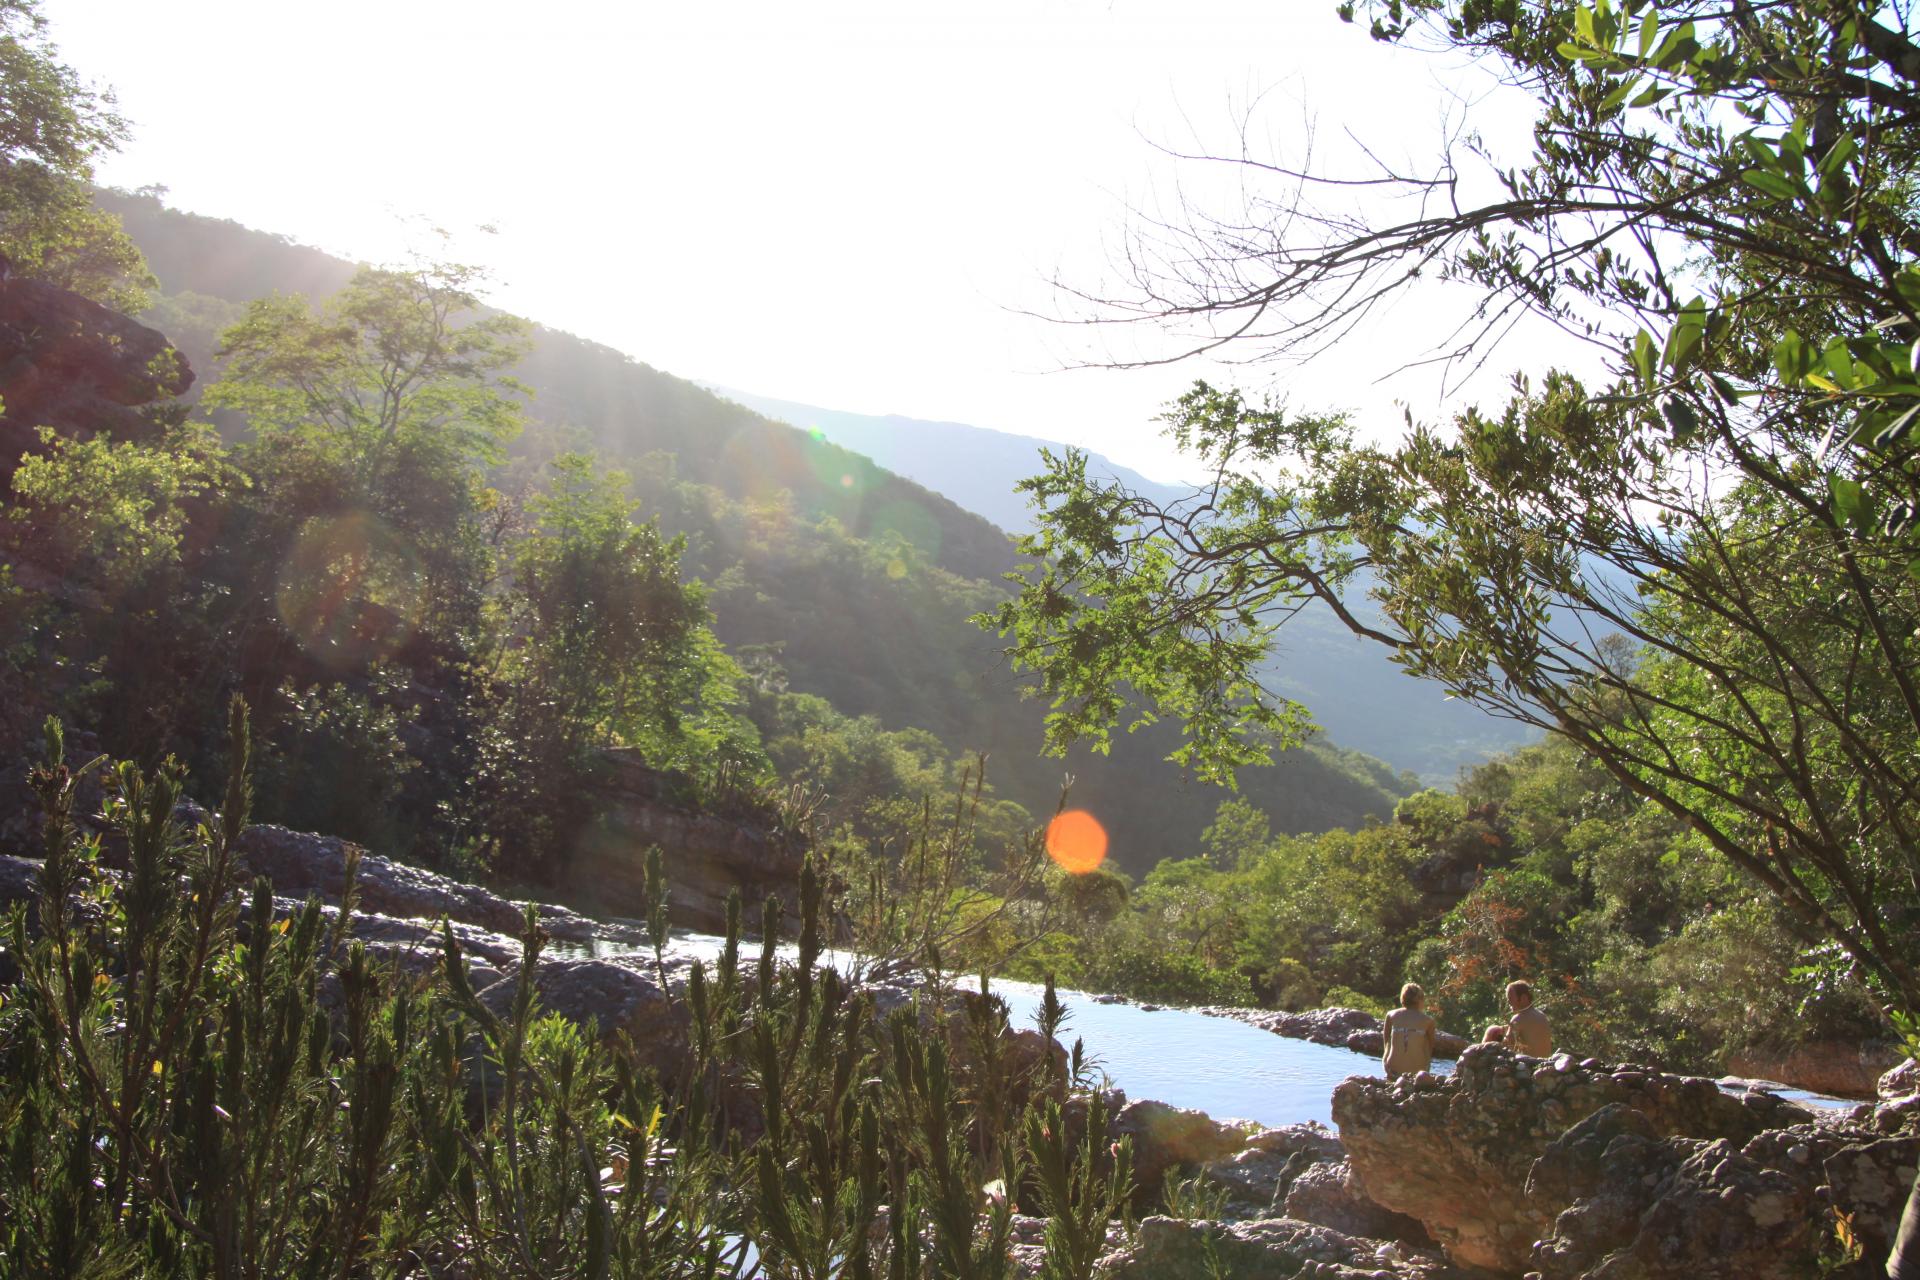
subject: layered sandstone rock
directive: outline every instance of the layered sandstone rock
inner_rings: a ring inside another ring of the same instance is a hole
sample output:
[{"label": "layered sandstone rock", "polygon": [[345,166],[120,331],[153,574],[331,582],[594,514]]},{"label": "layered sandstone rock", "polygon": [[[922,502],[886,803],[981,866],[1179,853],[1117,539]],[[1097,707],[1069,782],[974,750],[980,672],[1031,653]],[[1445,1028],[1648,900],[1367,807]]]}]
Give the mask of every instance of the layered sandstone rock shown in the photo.
[{"label": "layered sandstone rock", "polygon": [[650,768],[635,751],[604,751],[594,796],[599,818],[572,854],[567,881],[568,894],[601,915],[636,916],[645,914],[643,879],[647,849],[660,846],[670,888],[670,913],[675,924],[713,933],[724,928],[726,898],[737,887],[744,898],[747,925],[756,925],[763,900],[772,893],[792,904],[805,852],[804,843],[792,835],[697,812],[677,801],[670,777]]},{"label": "layered sandstone rock", "polygon": [[1729,1056],[1725,1068],[1733,1075],[1777,1081],[1819,1093],[1848,1098],[1873,1098],[1879,1078],[1901,1060],[1891,1045],[1827,1040],[1809,1042],[1775,1052],[1750,1051]]}]

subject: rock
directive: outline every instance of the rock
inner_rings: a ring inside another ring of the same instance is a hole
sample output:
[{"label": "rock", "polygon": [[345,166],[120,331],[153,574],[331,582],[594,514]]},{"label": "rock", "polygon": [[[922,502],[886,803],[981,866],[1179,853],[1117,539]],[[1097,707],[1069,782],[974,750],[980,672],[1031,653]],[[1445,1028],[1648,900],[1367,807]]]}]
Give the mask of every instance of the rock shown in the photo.
[{"label": "rock", "polygon": [[737,886],[744,898],[746,926],[757,929],[761,902],[772,893],[793,904],[806,847],[800,836],[695,811],[679,803],[670,776],[649,768],[637,752],[623,749],[602,751],[593,795],[599,816],[572,854],[565,881],[571,897],[600,915],[644,916],[643,875],[647,848],[659,845],[670,888],[670,910],[674,923],[712,933],[724,929],[726,896]]},{"label": "rock", "polygon": [[1418,1243],[1429,1243],[1427,1233],[1417,1220],[1390,1211],[1373,1202],[1352,1178],[1350,1166],[1344,1160],[1334,1163],[1316,1163],[1304,1169],[1292,1180],[1284,1201],[1285,1216],[1330,1227],[1348,1235]]},{"label": "rock", "polygon": [[1812,1122],[1811,1112],[1766,1094],[1731,1097],[1707,1079],[1573,1065],[1567,1058],[1550,1059],[1554,1069],[1533,1080],[1519,1075],[1520,1060],[1501,1045],[1474,1045],[1465,1050],[1452,1077],[1405,1078],[1393,1083],[1357,1076],[1342,1083],[1334,1093],[1333,1114],[1359,1185],[1374,1203],[1419,1220],[1457,1263],[1512,1272],[1525,1271],[1533,1243],[1558,1210],[1544,1212],[1525,1190],[1533,1163],[1569,1128],[1610,1104],[1619,1104],[1643,1116],[1653,1136],[1728,1140],[1736,1148],[1764,1130]]},{"label": "rock", "polygon": [[1707,1141],[1659,1136],[1651,1119],[1618,1102],[1604,1107],[1565,1133],[1535,1163],[1528,1187],[1542,1237],[1532,1251],[1532,1269],[1544,1280],[1575,1280],[1590,1276],[1631,1276],[1638,1280],[1699,1280],[1703,1277],[1744,1277],[1750,1280],[1792,1280],[1815,1273],[1815,1261],[1825,1235],[1811,1184],[1759,1165],[1723,1138]]},{"label": "rock", "polygon": [[1730,1074],[1782,1082],[1788,1086],[1844,1098],[1873,1098],[1876,1094],[1876,1087],[1883,1074],[1897,1068],[1901,1055],[1889,1045],[1842,1041],[1824,1040],[1805,1043],[1778,1052],[1750,1051],[1729,1056],[1725,1067]]},{"label": "rock", "polygon": [[1292,1182],[1301,1172],[1319,1162],[1344,1162],[1345,1150],[1333,1134],[1315,1121],[1262,1131],[1248,1140],[1241,1151],[1203,1165],[1201,1175],[1209,1184],[1226,1192],[1229,1206],[1259,1211],[1247,1216],[1271,1216],[1282,1207]]},{"label": "rock", "polygon": [[1920,1136],[1882,1139],[1844,1147],[1825,1158],[1822,1164],[1828,1203],[1847,1217],[1852,1232],[1862,1242],[1864,1256],[1883,1259],[1891,1248],[1916,1175],[1916,1162],[1920,1160]]},{"label": "rock", "polygon": [[1378,1242],[1358,1239],[1326,1227],[1281,1217],[1230,1223],[1153,1216],[1141,1221],[1132,1247],[1101,1259],[1098,1273],[1110,1280],[1209,1280],[1224,1275],[1239,1280],[1374,1280],[1435,1274],[1435,1260],[1405,1247],[1384,1249]]},{"label": "rock", "polygon": [[1884,1102],[1915,1095],[1920,1089],[1920,1063],[1910,1056],[1883,1074],[1876,1083],[1876,1096]]},{"label": "rock", "polygon": [[[370,912],[401,918],[435,920],[443,917],[501,934],[516,935],[523,926],[523,907],[483,889],[377,855],[362,852],[356,879],[359,906]],[[277,826],[256,823],[244,832],[236,845],[248,875],[267,875],[278,895],[299,899],[311,894],[336,904],[345,882],[345,863],[350,843],[335,837],[296,832]]]},{"label": "rock", "polygon": [[[1376,1058],[1383,1052],[1382,1019],[1377,1015],[1356,1008],[1336,1007],[1297,1013],[1235,1007],[1211,1006],[1193,1011],[1244,1022],[1279,1035],[1349,1050]],[[1455,1058],[1472,1042],[1463,1037],[1442,1031],[1436,1036],[1435,1057]]]},{"label": "rock", "polygon": [[1379,1028],[1352,1032],[1345,1042],[1345,1047],[1352,1051],[1369,1057],[1380,1058],[1384,1051],[1384,1034]]},{"label": "rock", "polygon": [[1176,1108],[1157,1101],[1141,1100],[1127,1103],[1113,1118],[1109,1128],[1114,1137],[1131,1137],[1137,1194],[1147,1201],[1158,1195],[1168,1171],[1183,1167],[1196,1169],[1240,1152],[1252,1136],[1245,1128],[1216,1121],[1199,1111]]},{"label": "rock", "polygon": [[[542,962],[534,979],[542,1010],[591,1028],[602,1038],[624,1035],[631,1040],[640,1063],[652,1067],[666,1079],[674,1078],[686,1059],[687,1031],[685,1007],[669,999],[649,961],[643,963],[638,956],[615,959],[561,959]],[[518,975],[510,974],[479,993],[479,1001],[498,1016],[508,1016],[517,997]],[[684,975],[684,964],[676,972]]]},{"label": "rock", "polygon": [[0,463],[0,486],[11,476],[21,454],[38,447],[37,428],[50,427],[70,436],[102,433],[131,439],[153,434],[156,428],[134,408],[183,393],[193,382],[193,372],[163,334],[73,293],[38,281],[0,274]]}]

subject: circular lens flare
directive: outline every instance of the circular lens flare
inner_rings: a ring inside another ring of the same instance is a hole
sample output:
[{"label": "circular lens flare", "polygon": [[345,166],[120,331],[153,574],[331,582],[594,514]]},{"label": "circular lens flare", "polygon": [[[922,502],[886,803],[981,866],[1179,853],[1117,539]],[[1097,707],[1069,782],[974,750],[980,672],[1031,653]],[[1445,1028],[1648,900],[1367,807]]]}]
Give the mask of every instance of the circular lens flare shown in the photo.
[{"label": "circular lens flare", "polygon": [[1105,859],[1108,846],[1108,835],[1101,823],[1086,810],[1068,810],[1051,819],[1046,832],[1046,850],[1057,865],[1070,874],[1082,875],[1097,869]]}]

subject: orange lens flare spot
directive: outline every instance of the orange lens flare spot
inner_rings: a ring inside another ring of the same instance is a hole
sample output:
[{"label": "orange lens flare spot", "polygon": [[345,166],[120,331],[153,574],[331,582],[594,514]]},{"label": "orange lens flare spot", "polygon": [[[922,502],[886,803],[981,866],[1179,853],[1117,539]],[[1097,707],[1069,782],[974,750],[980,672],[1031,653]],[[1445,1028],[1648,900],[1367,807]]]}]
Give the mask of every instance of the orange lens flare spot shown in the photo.
[{"label": "orange lens flare spot", "polygon": [[1077,875],[1089,873],[1099,867],[1106,857],[1108,845],[1108,835],[1101,823],[1085,810],[1069,810],[1058,814],[1049,824],[1046,833],[1046,849],[1052,860],[1066,872]]}]

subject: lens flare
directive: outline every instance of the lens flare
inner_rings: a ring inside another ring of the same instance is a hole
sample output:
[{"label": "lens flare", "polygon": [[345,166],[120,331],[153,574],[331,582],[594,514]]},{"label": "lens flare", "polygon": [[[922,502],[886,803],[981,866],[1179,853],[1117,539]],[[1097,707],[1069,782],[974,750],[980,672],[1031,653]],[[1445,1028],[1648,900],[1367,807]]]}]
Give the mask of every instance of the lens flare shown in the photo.
[{"label": "lens flare", "polygon": [[1097,869],[1105,859],[1108,846],[1108,835],[1101,823],[1085,810],[1067,810],[1053,818],[1046,831],[1046,850],[1057,865],[1070,874],[1082,875]]},{"label": "lens flare", "polygon": [[392,655],[411,634],[421,602],[418,561],[407,541],[371,514],[358,512],[336,517],[315,517],[303,527],[281,569],[276,596],[280,620],[311,657],[329,666],[350,670]]}]

